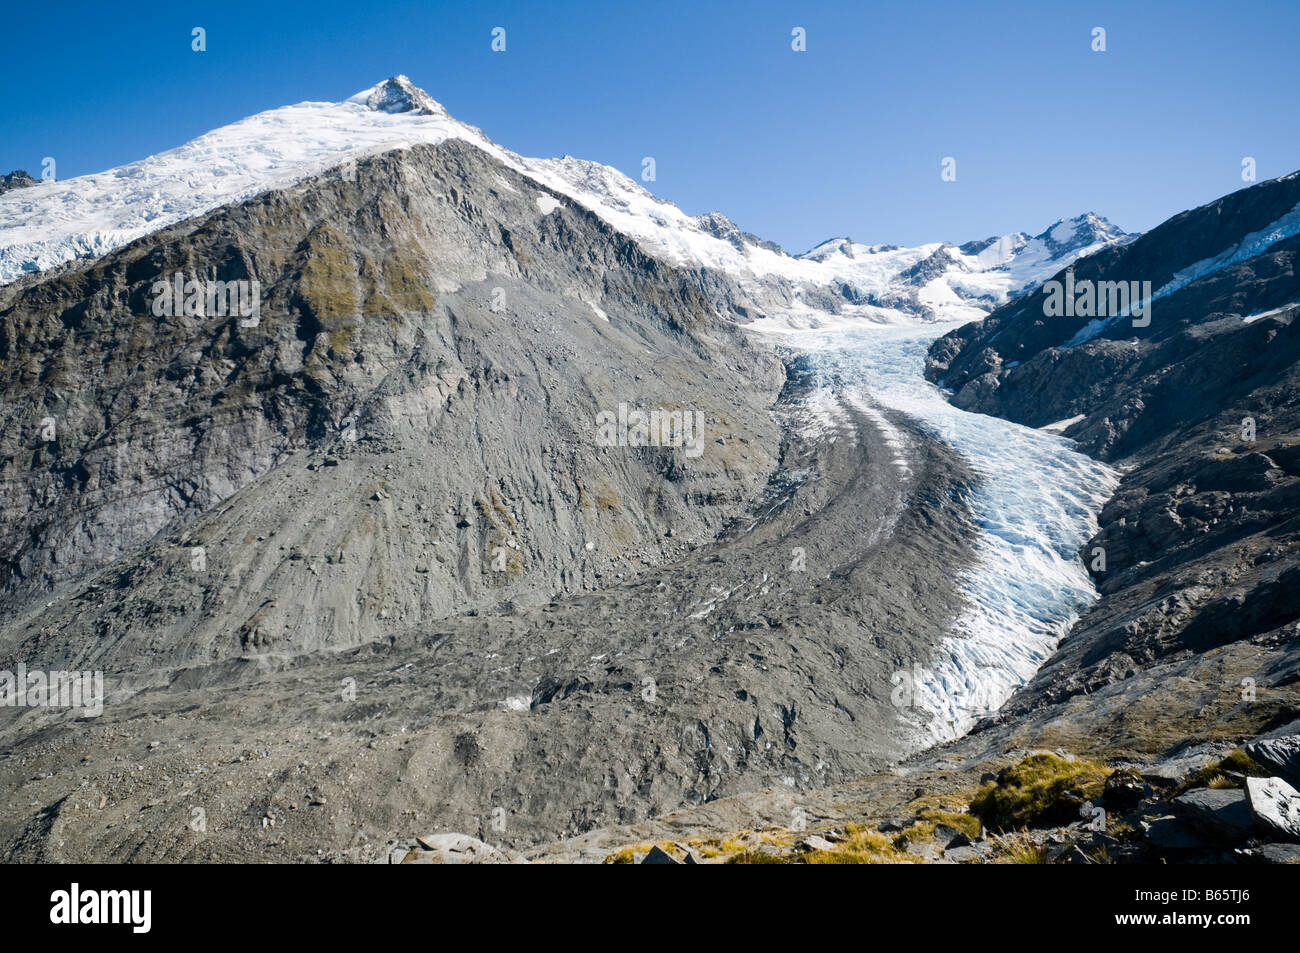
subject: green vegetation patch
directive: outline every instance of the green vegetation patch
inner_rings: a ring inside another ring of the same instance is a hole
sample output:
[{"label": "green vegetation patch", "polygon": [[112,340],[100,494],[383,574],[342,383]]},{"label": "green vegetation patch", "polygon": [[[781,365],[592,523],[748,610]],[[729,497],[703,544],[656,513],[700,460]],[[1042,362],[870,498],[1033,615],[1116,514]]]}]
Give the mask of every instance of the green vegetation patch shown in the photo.
[{"label": "green vegetation patch", "polygon": [[995,781],[982,785],[970,805],[971,813],[992,830],[1010,830],[1032,826],[1052,826],[1078,819],[1080,806],[1086,801],[1099,797],[1109,770],[1099,762],[1083,759],[1069,760],[1048,752],[1028,756],[1017,764],[1002,770]]},{"label": "green vegetation patch", "polygon": [[1251,777],[1269,777],[1274,773],[1261,766],[1239,748],[1229,752],[1221,759],[1191,774],[1169,797],[1174,797],[1189,790],[1203,787],[1222,788],[1239,788],[1245,786],[1241,779],[1231,775]]}]

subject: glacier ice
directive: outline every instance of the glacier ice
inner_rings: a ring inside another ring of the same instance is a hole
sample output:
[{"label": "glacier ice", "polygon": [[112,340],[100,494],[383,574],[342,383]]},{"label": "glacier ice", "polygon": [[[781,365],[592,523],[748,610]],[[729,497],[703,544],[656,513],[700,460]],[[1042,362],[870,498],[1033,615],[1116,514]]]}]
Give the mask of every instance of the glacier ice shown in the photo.
[{"label": "glacier ice", "polygon": [[[1072,441],[1055,434],[955,408],[921,373],[928,344],[954,326],[926,325],[901,328],[867,327],[790,334],[787,341],[814,354],[824,375],[837,377],[850,390],[846,396],[858,406],[871,403],[906,413],[961,454],[980,476],[968,501],[981,530],[975,564],[960,580],[966,606],[935,657],[920,662],[921,683],[913,688],[915,705],[932,717],[917,720],[936,742],[960,736],[983,715],[993,711],[1036,672],[1097,593],[1078,552],[1097,529],[1097,515],[1118,484],[1119,472],[1072,449]],[[887,424],[882,430],[891,451],[904,438],[900,430]]]}]

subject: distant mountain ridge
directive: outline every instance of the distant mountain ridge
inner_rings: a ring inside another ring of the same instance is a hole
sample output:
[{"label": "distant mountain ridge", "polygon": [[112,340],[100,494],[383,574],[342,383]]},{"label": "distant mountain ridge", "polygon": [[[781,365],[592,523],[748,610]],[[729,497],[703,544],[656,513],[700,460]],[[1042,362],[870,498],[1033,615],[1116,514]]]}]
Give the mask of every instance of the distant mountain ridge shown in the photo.
[{"label": "distant mountain ridge", "polygon": [[744,231],[719,211],[692,217],[612,167],[568,156],[552,160],[523,157],[491,141],[481,130],[452,118],[437,101],[400,74],[338,103],[302,103],[264,112],[210,132],[182,146],[112,170],[41,185],[0,199],[0,284],[80,258],[95,258],[163,228],[374,153],[460,138],[539,183],[568,196],[637,241],[647,253],[677,266],[725,272],[740,288],[717,296],[713,304],[727,317],[784,326],[814,325],[837,319],[883,323],[964,320],[979,317],[1071,261],[1127,238],[1121,230],[1092,213],[1057,222],[1035,237],[1022,232],[958,245],[942,242],[907,248],[830,240],[800,256],[788,255],[776,244]]},{"label": "distant mountain ridge", "polygon": [[910,248],[892,245],[861,245],[847,238],[828,239],[798,257],[816,263],[829,269],[843,296],[856,304],[893,310],[925,320],[948,321],[979,316],[1039,283],[1071,262],[1114,244],[1121,244],[1134,238],[1103,218],[1090,212],[1068,219],[1059,220],[1037,235],[1019,232],[954,245],[947,242]]}]

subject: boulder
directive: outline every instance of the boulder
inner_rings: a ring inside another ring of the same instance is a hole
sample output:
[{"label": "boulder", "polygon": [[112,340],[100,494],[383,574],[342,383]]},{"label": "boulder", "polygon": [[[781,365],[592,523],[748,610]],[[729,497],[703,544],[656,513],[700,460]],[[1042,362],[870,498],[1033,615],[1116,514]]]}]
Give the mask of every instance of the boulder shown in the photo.
[{"label": "boulder", "polygon": [[1049,864],[1084,865],[1093,863],[1076,843],[1068,843],[1054,846],[1048,849],[1044,857],[1044,861]]},{"label": "boulder", "polygon": [[938,862],[941,857],[941,850],[934,844],[927,841],[909,841],[903,846],[906,853],[919,857],[926,862]]},{"label": "boulder", "polygon": [[799,841],[797,848],[801,851],[828,851],[834,849],[834,844],[821,836],[815,835],[808,835]]},{"label": "boulder", "polygon": [[688,845],[678,841],[674,841],[673,844],[677,849],[681,851],[685,858],[682,862],[684,864],[693,865],[698,863],[691,850]]},{"label": "boulder", "polygon": [[512,853],[492,846],[468,835],[456,833],[443,833],[419,836],[415,839],[420,846],[408,851],[401,861],[402,864],[497,864],[518,862],[520,858]]},{"label": "boulder", "polygon": [[1293,786],[1300,785],[1300,734],[1275,738],[1257,740],[1243,746],[1243,750],[1256,762],[1270,769]]},{"label": "boulder", "polygon": [[947,849],[971,846],[971,840],[965,833],[948,825],[940,823],[935,826],[934,835],[936,841]]},{"label": "boulder", "polygon": [[1241,842],[1259,832],[1259,824],[1247,801],[1246,793],[1242,790],[1205,788],[1190,791],[1174,799],[1172,805],[1175,815],[1211,839],[1223,842]]},{"label": "boulder", "polygon": [[641,864],[672,865],[679,865],[679,862],[666,852],[656,845],[652,847],[645,857],[642,859]]},{"label": "boulder", "polygon": [[1208,841],[1189,825],[1173,816],[1157,818],[1142,824],[1148,843],[1158,850],[1195,850],[1204,849],[1209,846]]},{"label": "boulder", "polygon": [[1271,843],[1252,848],[1239,849],[1236,853],[1240,858],[1248,862],[1266,864],[1300,864],[1300,844],[1278,843]]},{"label": "boulder", "polygon": [[954,863],[977,863],[983,860],[982,853],[968,844],[960,846],[951,847],[945,851],[943,857],[944,861]]},{"label": "boulder", "polygon": [[1121,769],[1114,772],[1106,779],[1101,800],[1105,809],[1113,813],[1124,813],[1138,806],[1144,798],[1150,794],[1150,789],[1139,774],[1131,769]]},{"label": "boulder", "polygon": [[1259,778],[1251,777],[1246,780],[1247,801],[1250,809],[1262,826],[1284,839],[1300,842],[1300,793],[1280,778]]},{"label": "boulder", "polygon": [[1217,750],[1207,750],[1203,748],[1190,753],[1184,753],[1163,760],[1155,765],[1140,772],[1142,778],[1154,785],[1162,787],[1175,787],[1181,784],[1194,773],[1220,759],[1223,755]]}]

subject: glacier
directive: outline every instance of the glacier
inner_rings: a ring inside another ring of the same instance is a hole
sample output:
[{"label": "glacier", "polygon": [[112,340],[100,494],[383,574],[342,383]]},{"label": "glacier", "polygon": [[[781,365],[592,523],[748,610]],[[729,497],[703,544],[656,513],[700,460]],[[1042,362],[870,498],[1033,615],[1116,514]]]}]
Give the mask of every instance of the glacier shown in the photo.
[{"label": "glacier", "polygon": [[[994,711],[1044,663],[1078,616],[1099,597],[1078,553],[1097,530],[1097,515],[1119,483],[1119,472],[1074,450],[1069,438],[954,407],[921,373],[930,342],[955,326],[865,327],[786,333],[781,341],[813,356],[823,379],[837,379],[851,402],[864,409],[873,404],[905,413],[967,460],[979,477],[967,502],[981,530],[976,546],[976,564],[959,580],[966,607],[934,658],[919,663],[920,682],[913,687],[914,705],[925,714],[916,723],[937,743],[961,736],[981,717]],[[898,429],[888,425],[882,430],[891,448],[902,438]],[[826,407],[826,393],[815,390],[813,403]]]}]

